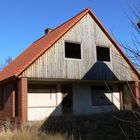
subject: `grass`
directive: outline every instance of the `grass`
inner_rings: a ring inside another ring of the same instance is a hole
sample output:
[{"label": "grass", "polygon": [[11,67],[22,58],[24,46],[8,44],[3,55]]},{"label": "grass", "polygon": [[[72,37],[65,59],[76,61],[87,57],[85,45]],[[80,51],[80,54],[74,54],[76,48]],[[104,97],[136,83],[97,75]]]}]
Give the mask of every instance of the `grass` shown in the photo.
[{"label": "grass", "polygon": [[0,140],[123,140],[128,139],[135,140],[139,138],[137,132],[140,132],[137,128],[137,125],[139,129],[140,127],[140,121],[139,123],[140,117],[136,113],[128,112],[119,112],[115,113],[110,113],[94,115],[86,116],[79,116],[75,117],[73,116],[51,117],[47,119],[43,122],[44,121],[35,122],[31,124],[23,126],[19,129],[16,129],[12,130],[9,124],[8,122],[7,124],[8,126],[5,132],[5,128],[0,134]]},{"label": "grass", "polygon": [[[43,124],[42,129],[44,132],[48,132],[53,135],[57,133],[62,134],[60,135],[67,134],[67,135],[68,140],[69,138],[70,140],[72,135],[74,140],[125,140],[126,138],[124,134],[126,134],[128,138],[132,139],[135,134],[136,134],[134,128],[140,128],[140,124],[139,119],[140,121],[140,116],[135,113],[131,112],[118,112],[116,113],[107,113],[94,115],[86,116],[79,116],[75,117],[71,116],[66,116],[54,118],[50,118]],[[139,133],[137,136],[140,134],[140,131],[137,129]],[[137,123],[132,123],[135,121]]]},{"label": "grass", "polygon": [[23,129],[25,130],[19,131],[13,131],[1,132],[0,135],[0,140],[66,140],[66,137],[64,136],[59,135],[61,134],[51,135],[44,133],[40,133],[38,136],[38,132],[34,131],[36,132],[35,134],[32,130],[30,131]]},{"label": "grass", "polygon": [[[11,127],[11,126],[5,130],[4,128],[2,132],[1,130],[0,136],[0,140],[66,140],[66,137],[59,134],[52,135],[45,132],[40,131],[39,129],[42,124],[42,122],[40,121],[33,123],[29,125],[21,126],[21,128],[16,129],[12,130]],[[9,123],[8,121],[8,125],[9,127]]]}]

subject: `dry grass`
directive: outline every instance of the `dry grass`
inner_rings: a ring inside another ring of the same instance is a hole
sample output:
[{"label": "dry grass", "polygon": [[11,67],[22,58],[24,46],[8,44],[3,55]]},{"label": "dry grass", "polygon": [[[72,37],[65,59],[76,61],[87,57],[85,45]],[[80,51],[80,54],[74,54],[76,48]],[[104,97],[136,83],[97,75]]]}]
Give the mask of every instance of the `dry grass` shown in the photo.
[{"label": "dry grass", "polygon": [[0,140],[66,140],[66,136],[64,135],[62,136],[61,134],[57,134],[53,135],[49,134],[48,133],[39,131],[39,129],[42,124],[42,122],[38,122],[31,124],[27,126],[28,125],[23,126],[19,129],[11,130],[11,126],[10,125],[9,127],[9,122],[5,122],[8,124],[6,127],[6,131],[5,128],[0,132]]},{"label": "dry grass", "polygon": [[61,134],[51,135],[44,133],[40,133],[39,136],[37,132],[37,134],[32,132],[32,131],[23,130],[21,131],[12,131],[14,132],[9,131],[0,133],[0,140],[66,140],[66,137],[64,136],[59,135]]},{"label": "dry grass", "polygon": [[[98,115],[84,116],[76,116],[78,117],[71,116],[53,117],[48,118],[45,122],[37,122],[33,123],[23,126],[19,129],[12,129],[11,125],[8,120],[4,126],[5,127],[0,127],[2,128],[0,134],[0,140],[125,140],[127,136],[127,140],[139,140],[140,136],[135,133],[138,131],[138,134],[140,134],[140,130],[135,131],[134,132],[134,128],[138,128],[140,128],[140,116],[136,117],[136,114],[135,114],[131,112],[119,112],[117,113],[110,113]],[[135,127],[134,127],[133,121],[137,121]]]}]

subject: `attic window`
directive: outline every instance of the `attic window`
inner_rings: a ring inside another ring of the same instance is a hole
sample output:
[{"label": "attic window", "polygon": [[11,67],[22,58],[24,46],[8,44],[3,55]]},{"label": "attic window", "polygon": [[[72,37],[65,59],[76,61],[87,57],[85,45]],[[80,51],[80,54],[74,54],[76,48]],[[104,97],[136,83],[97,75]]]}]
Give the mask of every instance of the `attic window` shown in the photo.
[{"label": "attic window", "polygon": [[77,59],[81,59],[81,44],[75,43],[65,42],[65,58],[70,58]]},{"label": "attic window", "polygon": [[97,61],[105,61],[110,62],[110,49],[109,48],[101,47],[97,46],[96,50],[97,54]]}]

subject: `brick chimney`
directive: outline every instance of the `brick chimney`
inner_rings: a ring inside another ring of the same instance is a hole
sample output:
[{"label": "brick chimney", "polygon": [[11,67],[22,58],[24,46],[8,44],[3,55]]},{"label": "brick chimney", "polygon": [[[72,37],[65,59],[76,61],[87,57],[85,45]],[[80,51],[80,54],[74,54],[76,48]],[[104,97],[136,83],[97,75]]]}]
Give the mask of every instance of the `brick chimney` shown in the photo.
[{"label": "brick chimney", "polygon": [[45,35],[51,32],[53,29],[49,28],[45,29]]},{"label": "brick chimney", "polygon": [[140,28],[140,19],[137,24],[138,28]]}]

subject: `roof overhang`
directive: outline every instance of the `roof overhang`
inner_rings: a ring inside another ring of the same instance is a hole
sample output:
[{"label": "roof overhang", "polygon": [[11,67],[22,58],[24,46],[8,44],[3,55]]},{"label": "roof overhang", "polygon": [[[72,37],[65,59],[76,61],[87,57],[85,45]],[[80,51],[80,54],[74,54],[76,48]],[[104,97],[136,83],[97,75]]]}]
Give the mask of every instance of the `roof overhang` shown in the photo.
[{"label": "roof overhang", "polygon": [[134,81],[127,81],[113,80],[91,80],[77,79],[58,79],[50,78],[52,79],[48,78],[28,78],[28,83],[31,84],[40,84],[47,83],[45,84],[50,83],[55,83],[53,84],[62,83],[85,83],[96,84],[94,85],[99,84],[105,84],[103,83],[112,84],[128,84],[130,82],[136,82]]},{"label": "roof overhang", "polygon": [[1,81],[0,80],[0,84],[4,84],[12,81],[18,79],[15,75],[13,76],[12,76],[8,78]]}]

